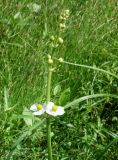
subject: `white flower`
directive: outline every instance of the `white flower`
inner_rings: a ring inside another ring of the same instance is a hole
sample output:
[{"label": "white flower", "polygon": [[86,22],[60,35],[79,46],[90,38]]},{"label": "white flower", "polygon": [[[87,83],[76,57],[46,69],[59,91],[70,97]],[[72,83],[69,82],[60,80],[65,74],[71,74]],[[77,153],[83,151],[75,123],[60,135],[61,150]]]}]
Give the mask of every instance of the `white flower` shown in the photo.
[{"label": "white flower", "polygon": [[42,115],[45,111],[45,106],[44,106],[40,104],[36,104],[38,103],[34,104],[30,107],[31,112],[32,111],[33,111],[33,115]]},{"label": "white flower", "polygon": [[63,115],[65,112],[63,107],[55,105],[53,102],[49,102],[48,104],[42,104],[44,105],[40,104],[37,104],[39,103],[33,104],[30,108],[30,109],[33,113],[33,115],[41,115],[46,112],[48,114],[54,116]]},{"label": "white flower", "polygon": [[46,107],[46,113],[53,116],[63,115],[65,113],[64,108],[60,106],[56,106],[53,102],[49,102]]}]

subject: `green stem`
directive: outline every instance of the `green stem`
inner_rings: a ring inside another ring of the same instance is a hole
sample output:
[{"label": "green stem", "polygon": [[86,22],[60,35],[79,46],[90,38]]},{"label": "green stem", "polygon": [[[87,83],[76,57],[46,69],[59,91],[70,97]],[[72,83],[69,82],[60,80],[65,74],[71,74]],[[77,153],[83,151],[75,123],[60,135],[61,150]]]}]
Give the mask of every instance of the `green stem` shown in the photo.
[{"label": "green stem", "polygon": [[47,135],[48,149],[48,160],[52,160],[52,153],[51,140],[51,125],[50,120],[51,120],[49,116],[47,119]]},{"label": "green stem", "polygon": [[47,104],[50,100],[50,96],[51,86],[51,82],[52,70],[51,72],[49,67],[48,70],[48,74],[47,87]]},{"label": "green stem", "polygon": [[[47,137],[48,151],[48,160],[52,160],[52,154],[51,141],[51,121],[50,123],[51,119],[49,115],[47,118]],[[47,105],[50,100],[50,96],[51,86],[51,82],[52,70],[51,72],[49,67],[48,70],[48,75],[47,88]]]}]

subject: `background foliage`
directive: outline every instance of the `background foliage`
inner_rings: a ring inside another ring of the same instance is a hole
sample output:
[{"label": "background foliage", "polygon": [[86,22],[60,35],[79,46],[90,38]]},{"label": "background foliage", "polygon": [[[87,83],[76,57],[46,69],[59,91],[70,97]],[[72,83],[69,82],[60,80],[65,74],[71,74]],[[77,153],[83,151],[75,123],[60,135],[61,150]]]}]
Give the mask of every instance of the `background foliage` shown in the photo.
[{"label": "background foliage", "polygon": [[[47,156],[45,130],[45,122],[41,119],[36,118],[29,116],[28,110],[32,104],[36,102],[45,101],[46,78],[47,74],[46,68],[47,64],[46,60],[47,54],[51,53],[50,44],[50,37],[53,35],[58,35],[59,27],[59,16],[62,10],[66,9],[70,9],[70,16],[67,25],[67,29],[62,35],[65,42],[54,51],[57,58],[62,57],[67,61],[79,64],[83,64],[100,68],[111,72],[116,75],[118,74],[118,5],[117,0],[109,0],[105,1],[101,0],[75,0],[71,1],[65,0],[48,0],[33,0],[1,0],[0,7],[0,63],[1,67],[0,72],[1,92],[0,103],[0,140],[1,138],[0,152],[1,160],[6,159],[9,153],[8,159],[24,159],[31,160],[46,159]],[[60,118],[52,119],[52,137],[53,153],[54,160],[77,160],[94,160],[101,157],[102,151],[113,141],[112,145],[107,148],[103,158],[106,160],[112,160],[117,159],[118,148],[117,144],[118,134],[117,130],[118,128],[118,98],[103,97],[101,96],[83,101],[67,109],[65,115]],[[104,73],[80,67],[72,66],[66,64],[60,65],[57,63],[57,71],[53,74],[52,91],[52,100],[61,105],[66,105],[70,102],[84,96],[98,94],[105,94],[118,95],[118,79],[114,77]],[[35,12],[28,6],[35,3],[40,6],[39,12]],[[33,124],[31,127],[32,121],[33,119]],[[29,123],[27,122],[29,118]]]}]

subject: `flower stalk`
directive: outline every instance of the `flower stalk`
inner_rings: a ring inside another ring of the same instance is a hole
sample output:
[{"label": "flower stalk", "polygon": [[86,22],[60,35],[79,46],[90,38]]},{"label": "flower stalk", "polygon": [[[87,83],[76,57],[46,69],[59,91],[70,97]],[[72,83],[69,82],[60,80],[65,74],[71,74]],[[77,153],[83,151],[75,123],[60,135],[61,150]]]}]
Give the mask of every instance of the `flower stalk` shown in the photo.
[{"label": "flower stalk", "polygon": [[[47,137],[48,151],[48,160],[52,160],[52,154],[51,139],[51,117],[49,116],[47,116]],[[51,81],[52,71],[50,70],[51,64],[49,64],[48,69],[48,73],[47,88],[47,102],[46,100],[47,104],[48,104],[50,100],[50,96],[51,86]]]}]

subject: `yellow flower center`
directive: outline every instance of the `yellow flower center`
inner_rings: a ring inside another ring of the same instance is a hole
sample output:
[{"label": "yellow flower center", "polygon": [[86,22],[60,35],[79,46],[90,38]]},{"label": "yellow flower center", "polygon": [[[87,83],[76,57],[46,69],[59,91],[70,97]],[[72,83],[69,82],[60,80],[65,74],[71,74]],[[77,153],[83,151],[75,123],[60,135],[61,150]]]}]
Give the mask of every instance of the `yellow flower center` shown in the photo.
[{"label": "yellow flower center", "polygon": [[58,108],[57,106],[53,106],[52,109],[52,111],[56,112]]},{"label": "yellow flower center", "polygon": [[41,110],[43,107],[40,103],[39,105],[38,103],[37,110]]}]

